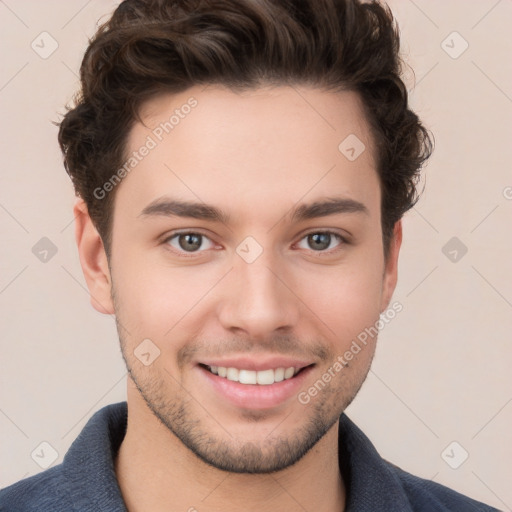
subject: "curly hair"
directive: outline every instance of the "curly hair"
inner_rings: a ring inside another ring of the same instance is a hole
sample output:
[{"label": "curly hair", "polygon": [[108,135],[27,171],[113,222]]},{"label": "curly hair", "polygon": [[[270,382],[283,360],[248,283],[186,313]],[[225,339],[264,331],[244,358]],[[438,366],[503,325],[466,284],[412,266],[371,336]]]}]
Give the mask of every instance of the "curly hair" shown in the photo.
[{"label": "curly hair", "polygon": [[117,8],[109,20],[99,27],[86,50],[80,69],[81,90],[75,95],[73,108],[68,108],[59,126],[58,140],[64,156],[64,165],[73,182],[77,196],[82,198],[109,254],[115,188],[104,198],[95,197],[94,190],[102,186],[125,161],[128,135],[144,102],[162,93],[179,93],[195,85],[215,83],[233,89],[250,89],[265,85],[305,85],[330,90],[349,90],[357,92],[362,99],[374,142],[381,193],[381,211],[384,252],[387,256],[394,225],[419,199],[418,186],[421,168],[432,152],[433,138],[408,105],[408,91],[401,78],[402,66],[398,27],[389,8],[376,1],[364,2],[357,0],[125,0]]}]

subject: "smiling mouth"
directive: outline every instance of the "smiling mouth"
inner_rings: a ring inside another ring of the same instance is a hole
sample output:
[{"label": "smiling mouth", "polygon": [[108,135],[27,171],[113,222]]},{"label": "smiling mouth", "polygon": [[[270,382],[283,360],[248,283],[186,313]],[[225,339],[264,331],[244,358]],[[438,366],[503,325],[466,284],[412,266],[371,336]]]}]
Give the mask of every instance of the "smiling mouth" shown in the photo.
[{"label": "smiling mouth", "polygon": [[282,367],[257,371],[253,370],[241,369],[230,367],[213,366],[200,363],[199,366],[205,369],[211,373],[227,380],[249,385],[270,385],[292,379],[300,373],[308,368],[314,366],[314,364],[309,365],[301,368],[291,367],[286,368]]}]

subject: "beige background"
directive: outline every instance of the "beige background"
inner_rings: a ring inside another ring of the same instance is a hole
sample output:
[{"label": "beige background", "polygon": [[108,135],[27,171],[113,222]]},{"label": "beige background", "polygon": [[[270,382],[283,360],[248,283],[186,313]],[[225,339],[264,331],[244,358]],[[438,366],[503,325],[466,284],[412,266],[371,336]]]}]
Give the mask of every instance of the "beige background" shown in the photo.
[{"label": "beige background", "polygon": [[[393,0],[390,4],[401,26],[404,55],[416,73],[407,72],[412,104],[436,137],[437,148],[426,171],[426,190],[417,207],[406,216],[399,282],[394,298],[405,308],[382,332],[374,366],[358,398],[347,412],[373,441],[382,455],[406,470],[448,486],[504,510],[511,510],[512,410],[511,364],[512,300],[511,258],[512,164],[511,0],[450,1]],[[125,373],[113,319],[95,312],[89,302],[74,243],[72,207],[74,190],[63,168],[52,121],[58,120],[77,85],[77,72],[83,52],[100,16],[108,14],[117,3],[106,0],[28,1],[0,0],[2,63],[0,75],[1,134],[0,243],[1,378],[0,401],[0,488],[42,470],[30,455],[45,440],[58,452],[57,465],[90,416],[104,405],[125,399]],[[44,263],[31,250],[42,237],[50,238],[58,252]],[[44,30],[59,44],[55,52],[44,60],[31,47],[32,40],[49,51],[51,42]],[[454,236],[467,247],[467,254],[449,252],[442,248]],[[466,450],[470,457],[455,470],[444,460],[457,464]],[[468,41],[467,50],[454,59]],[[443,452],[455,440],[458,445]]]}]

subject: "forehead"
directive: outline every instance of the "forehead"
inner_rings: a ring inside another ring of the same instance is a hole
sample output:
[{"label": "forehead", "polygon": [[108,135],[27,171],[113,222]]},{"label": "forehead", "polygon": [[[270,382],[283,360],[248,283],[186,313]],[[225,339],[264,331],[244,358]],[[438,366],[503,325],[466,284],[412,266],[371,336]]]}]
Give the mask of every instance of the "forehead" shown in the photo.
[{"label": "forehead", "polygon": [[164,195],[186,200],[202,201],[217,205],[235,217],[258,211],[261,216],[267,213],[275,218],[275,205],[289,206],[301,200],[311,202],[317,197],[339,195],[366,203],[379,202],[379,190],[372,140],[360,98],[355,92],[328,92],[317,89],[285,86],[236,92],[219,86],[192,87],[182,93],[162,95],[145,103],[140,110],[142,123],[136,123],[129,134],[127,157],[146,146],[150,147],[123,181],[119,199],[141,209],[154,200]]}]

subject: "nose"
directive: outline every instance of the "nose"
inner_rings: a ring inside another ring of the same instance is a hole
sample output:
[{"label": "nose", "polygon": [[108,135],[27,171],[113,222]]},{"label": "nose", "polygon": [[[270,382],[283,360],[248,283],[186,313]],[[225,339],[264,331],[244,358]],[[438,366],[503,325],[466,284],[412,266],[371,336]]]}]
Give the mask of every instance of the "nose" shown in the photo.
[{"label": "nose", "polygon": [[227,277],[227,285],[222,297],[219,315],[220,322],[225,329],[239,334],[241,332],[252,339],[258,338],[263,339],[276,331],[286,332],[293,329],[298,322],[300,301],[293,289],[290,273],[285,271],[283,262],[279,262],[275,256],[269,251],[265,251],[254,262],[248,263],[236,255],[234,259],[234,267]]}]

